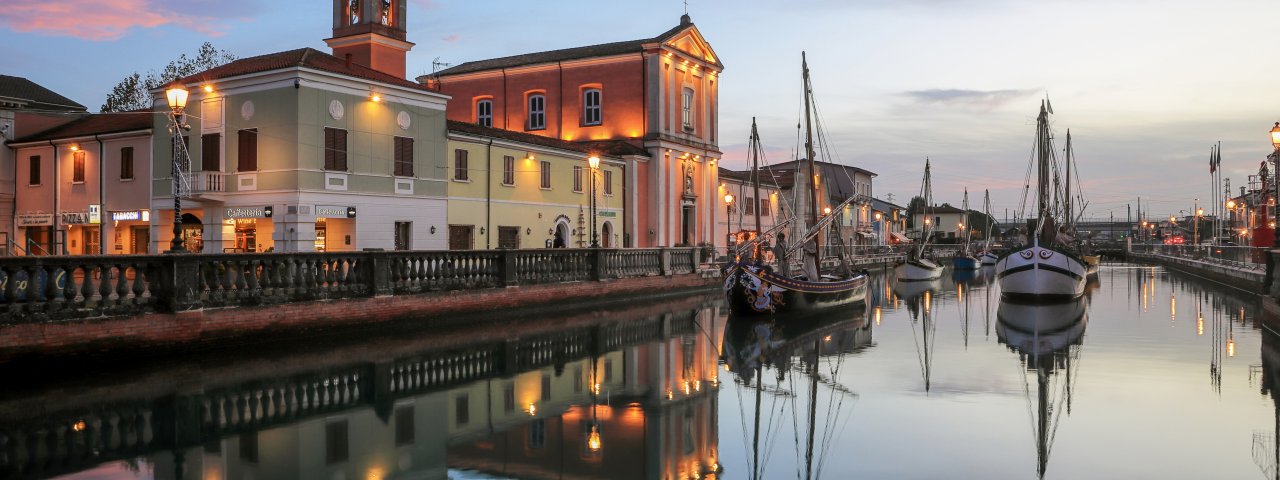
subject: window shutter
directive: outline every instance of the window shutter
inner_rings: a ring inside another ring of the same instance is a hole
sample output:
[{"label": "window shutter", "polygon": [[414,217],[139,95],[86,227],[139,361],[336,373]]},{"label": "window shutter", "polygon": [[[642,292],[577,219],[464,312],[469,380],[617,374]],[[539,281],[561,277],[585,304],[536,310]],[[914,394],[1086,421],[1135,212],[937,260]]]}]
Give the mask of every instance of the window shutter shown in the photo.
[{"label": "window shutter", "polygon": [[221,167],[220,156],[220,140],[221,134],[216,133],[206,134],[201,136],[202,148],[202,171],[220,171]]},{"label": "window shutter", "polygon": [[345,171],[348,169],[347,160],[347,131],[345,130],[337,129],[335,135],[336,139],[335,166],[334,170]]},{"label": "window shutter", "polygon": [[336,146],[336,140],[335,129],[329,128],[324,128],[324,170],[335,170]]}]

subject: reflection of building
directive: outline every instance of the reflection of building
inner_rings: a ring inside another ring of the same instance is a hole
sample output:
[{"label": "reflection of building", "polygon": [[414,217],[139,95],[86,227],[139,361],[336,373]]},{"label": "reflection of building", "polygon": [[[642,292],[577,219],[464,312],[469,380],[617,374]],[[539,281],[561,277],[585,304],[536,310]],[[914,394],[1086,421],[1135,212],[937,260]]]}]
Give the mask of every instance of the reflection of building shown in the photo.
[{"label": "reflection of building", "polygon": [[[405,41],[405,0],[387,2],[386,23],[372,2],[333,0],[333,55],[307,48],[241,59],[180,80],[191,92],[186,110],[191,130],[184,137],[188,158],[182,223],[187,246],[204,252],[319,251],[350,251],[365,248],[402,249],[443,249],[446,245],[447,162],[444,157],[446,97],[405,78],[404,57],[413,44]],[[171,166],[175,151],[167,135],[158,135],[154,145],[153,207],[156,211],[151,238],[165,251],[172,237],[172,214],[173,200]],[[167,123],[163,115],[156,115],[155,132],[166,132]],[[157,96],[156,110],[167,110],[166,100]]]},{"label": "reflection of building", "polygon": [[721,153],[717,146],[719,76],[724,67],[687,15],[673,28],[652,38],[467,62],[418,79],[452,97],[447,110],[449,119],[607,148],[613,143],[627,143],[644,151],[627,157],[622,182],[624,208],[635,213],[622,228],[624,246],[669,246],[719,242],[711,231],[715,221],[717,176],[715,164]]}]

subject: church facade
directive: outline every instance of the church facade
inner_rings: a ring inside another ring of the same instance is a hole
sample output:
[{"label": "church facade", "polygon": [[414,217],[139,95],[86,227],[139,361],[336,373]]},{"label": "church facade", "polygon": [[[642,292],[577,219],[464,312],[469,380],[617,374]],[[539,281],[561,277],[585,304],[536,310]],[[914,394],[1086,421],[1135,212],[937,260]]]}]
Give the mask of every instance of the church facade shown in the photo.
[{"label": "church facade", "polygon": [[718,84],[723,65],[687,14],[676,27],[651,38],[468,62],[418,79],[421,83],[452,97],[446,112],[450,120],[559,139],[603,150],[616,150],[621,142],[641,149],[645,154],[628,156],[622,167],[622,199],[629,214],[622,226],[621,246],[636,247],[724,244],[724,231],[716,233],[716,211],[723,207],[717,196],[719,185],[716,163],[723,156],[718,147]]}]

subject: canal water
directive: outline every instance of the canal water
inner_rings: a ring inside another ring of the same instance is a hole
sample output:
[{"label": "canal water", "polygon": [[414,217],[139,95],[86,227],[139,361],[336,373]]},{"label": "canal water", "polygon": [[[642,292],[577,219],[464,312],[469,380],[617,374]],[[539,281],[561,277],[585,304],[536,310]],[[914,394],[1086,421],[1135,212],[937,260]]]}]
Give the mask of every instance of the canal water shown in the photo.
[{"label": "canal water", "polygon": [[776,478],[1276,478],[1278,407],[1272,395],[1280,372],[1280,338],[1261,327],[1256,297],[1156,267],[1108,263],[1081,301],[1051,305],[1002,303],[990,270],[923,283],[897,285],[890,277],[875,276],[867,306],[761,324],[729,319],[717,295],[674,297],[642,304],[572,309],[428,328],[410,325],[200,354],[184,359],[84,372],[0,392],[0,478],[155,479],[614,478],[623,479]]}]

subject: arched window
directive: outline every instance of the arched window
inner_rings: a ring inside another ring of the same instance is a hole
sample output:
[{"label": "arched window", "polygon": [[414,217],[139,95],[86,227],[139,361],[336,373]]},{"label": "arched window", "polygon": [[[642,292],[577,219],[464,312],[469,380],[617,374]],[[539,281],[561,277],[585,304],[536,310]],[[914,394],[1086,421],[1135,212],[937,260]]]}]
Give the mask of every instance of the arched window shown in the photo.
[{"label": "arched window", "polygon": [[487,127],[492,127],[492,118],[493,113],[492,108],[492,99],[481,99],[476,102],[475,109],[476,124]]},{"label": "arched window", "polygon": [[682,127],[687,130],[692,130],[694,126],[694,90],[691,88],[685,87],[682,92]]},{"label": "arched window", "polygon": [[545,96],[539,93],[529,95],[527,103],[528,108],[527,117],[528,115],[527,126],[527,130],[537,130],[546,128],[545,107]]},{"label": "arched window", "polygon": [[583,114],[582,112],[583,125],[600,125],[602,121],[601,90],[596,88],[586,89],[583,93]]}]

